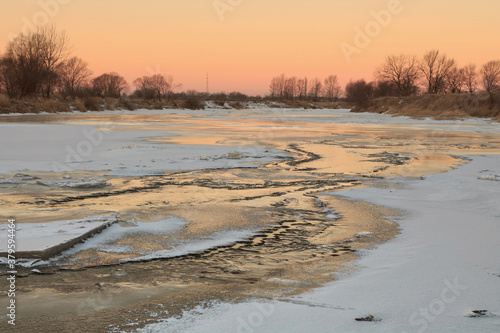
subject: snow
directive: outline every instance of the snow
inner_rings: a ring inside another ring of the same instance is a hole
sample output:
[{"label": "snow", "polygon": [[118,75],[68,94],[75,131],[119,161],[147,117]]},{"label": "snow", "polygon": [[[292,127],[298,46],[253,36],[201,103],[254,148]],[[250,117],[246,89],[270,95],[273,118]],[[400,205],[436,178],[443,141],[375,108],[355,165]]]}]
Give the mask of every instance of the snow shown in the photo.
[{"label": "snow", "polygon": [[[260,147],[245,147],[202,145],[180,145],[155,142],[157,138],[173,138],[174,134],[162,131],[119,130],[119,126],[109,130],[100,125],[76,125],[64,122],[59,124],[50,123],[28,124],[0,124],[0,141],[12,143],[3,147],[0,159],[0,174],[23,170],[40,171],[69,172],[78,170],[99,171],[109,171],[109,175],[124,176],[140,176],[161,174],[166,171],[191,170],[214,168],[249,167],[276,160],[274,156],[284,152]],[[19,179],[1,179],[0,184],[19,184]],[[10,140],[15,137],[15,141]]]},{"label": "snow", "polygon": [[[470,163],[448,173],[430,176],[423,180],[407,179],[395,179],[404,187],[370,188],[341,191],[341,195],[352,200],[361,200],[405,210],[409,213],[398,221],[402,229],[401,235],[373,250],[365,251],[360,260],[354,263],[361,268],[351,275],[342,275],[341,279],[302,295],[290,298],[264,302],[256,300],[238,304],[216,303],[206,309],[197,309],[156,324],[151,324],[139,332],[390,332],[500,332],[500,262],[498,255],[500,251],[500,186],[498,182],[486,182],[477,178],[486,169],[495,174],[500,174],[500,156],[475,156]],[[356,322],[355,318],[370,316],[381,318],[380,322]],[[470,317],[474,310],[488,310],[490,315],[477,318]]]},{"label": "snow", "polygon": [[77,245],[71,249],[65,252],[60,256],[53,259],[53,261],[56,261],[63,257],[69,256],[79,252],[91,249],[96,249],[100,251],[112,253],[124,253],[132,251],[131,247],[118,244],[116,242],[130,235],[138,235],[138,236],[146,234],[167,235],[181,231],[187,224],[185,220],[174,217],[163,220],[152,222],[140,222],[119,224],[115,224],[109,227],[101,233],[94,236],[83,243]]},{"label": "snow", "polygon": [[[148,260],[158,258],[169,258],[202,251],[215,247],[227,245],[246,239],[255,234],[259,230],[241,229],[229,229],[220,231],[207,235],[192,236],[187,239],[181,239],[173,237],[167,239],[163,250],[139,250],[130,245],[119,244],[123,239],[128,238],[139,240],[142,245],[141,237],[148,234],[156,236],[167,236],[181,233],[188,224],[186,220],[176,217],[169,217],[165,219],[153,222],[124,222],[111,224],[105,229],[48,261],[23,259],[17,264],[21,266],[30,267],[44,265],[51,263],[58,264],[61,259],[67,258],[86,250],[96,250],[100,252],[130,254],[130,256],[120,261],[124,262]],[[74,239],[94,229],[117,221],[114,217],[92,217],[87,219],[66,221],[60,221],[43,224],[29,223],[18,224],[16,237],[19,241],[17,251],[41,251]],[[0,257],[0,264],[6,264],[8,259]]]},{"label": "snow", "polygon": [[166,219],[154,222],[139,222],[125,226],[116,224],[108,228],[101,233],[76,246],[70,250],[65,252],[59,257],[53,260],[55,261],[82,251],[95,249],[96,250],[111,253],[124,253],[139,254],[139,256],[131,256],[120,261],[124,262],[148,260],[158,258],[166,258],[179,256],[192,253],[196,253],[214,247],[228,245],[240,240],[243,240],[253,235],[257,230],[225,230],[217,232],[204,236],[191,237],[187,239],[168,238],[166,249],[153,251],[137,251],[130,246],[125,246],[116,243],[126,237],[140,237],[145,234],[152,234],[156,236],[163,235],[172,235],[180,232],[187,226],[188,222],[177,217],[170,217]]},{"label": "snow", "polygon": [[70,179],[68,180],[37,180],[37,184],[48,186],[55,186],[63,188],[98,188],[103,187],[108,185],[107,181],[103,179]]},{"label": "snow", "polygon": [[[113,217],[90,217],[85,219],[57,221],[43,224],[37,223],[20,223],[16,225],[16,252],[35,251],[42,251],[79,237],[90,231],[108,224],[115,222],[117,218]],[[1,248],[0,252],[6,252],[7,248]]]}]

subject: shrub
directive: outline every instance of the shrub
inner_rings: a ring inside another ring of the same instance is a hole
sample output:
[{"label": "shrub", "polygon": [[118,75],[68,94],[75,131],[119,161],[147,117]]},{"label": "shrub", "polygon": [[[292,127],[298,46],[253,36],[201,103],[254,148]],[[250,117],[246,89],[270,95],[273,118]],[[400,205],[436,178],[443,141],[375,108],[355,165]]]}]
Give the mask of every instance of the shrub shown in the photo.
[{"label": "shrub", "polygon": [[138,105],[128,99],[119,100],[116,106],[119,109],[123,109],[131,111],[136,110],[138,107]]},{"label": "shrub", "polygon": [[374,90],[373,84],[368,83],[364,80],[357,80],[359,81],[352,82],[352,81],[347,84],[345,89],[346,95],[348,101],[357,103],[360,107],[367,107],[370,100],[373,96]]},{"label": "shrub", "polygon": [[85,97],[84,100],[84,106],[86,110],[93,111],[101,111],[102,99],[98,97]]},{"label": "shrub", "polygon": [[118,102],[115,98],[109,97],[107,97],[104,99],[105,103],[105,108],[108,110],[115,110],[118,103]]},{"label": "shrub", "polygon": [[81,112],[85,112],[88,110],[85,107],[84,101],[81,99],[77,97],[72,104],[75,109]]},{"label": "shrub", "polygon": [[237,102],[231,101],[233,102],[229,102],[229,106],[235,109],[241,110],[246,108],[239,102]]},{"label": "shrub", "polygon": [[5,94],[0,93],[0,108],[7,108],[11,105],[10,100]]},{"label": "shrub", "polygon": [[205,108],[205,104],[199,100],[195,98],[189,98],[181,102],[181,107],[186,109],[195,110],[203,109]]}]

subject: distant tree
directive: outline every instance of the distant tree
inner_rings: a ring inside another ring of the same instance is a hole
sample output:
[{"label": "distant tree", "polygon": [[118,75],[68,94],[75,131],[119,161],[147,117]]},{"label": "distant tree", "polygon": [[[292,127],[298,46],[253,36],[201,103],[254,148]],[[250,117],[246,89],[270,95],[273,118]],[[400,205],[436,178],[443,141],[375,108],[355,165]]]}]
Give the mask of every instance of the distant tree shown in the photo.
[{"label": "distant tree", "polygon": [[228,98],[227,94],[223,92],[218,92],[220,93],[214,93],[210,94],[210,98],[223,100]]},{"label": "distant tree", "polygon": [[375,74],[378,80],[382,82],[387,81],[396,86],[401,96],[409,96],[416,93],[417,89],[417,84],[420,77],[419,61],[415,55],[411,55],[402,54],[398,56],[392,55],[387,57],[384,64],[378,67]]},{"label": "distant tree", "polygon": [[248,99],[248,97],[247,95],[240,92],[238,92],[234,91],[236,92],[231,92],[228,96],[230,100],[244,100]]},{"label": "distant tree", "polygon": [[475,64],[470,64],[465,67],[464,68],[464,82],[469,92],[469,93],[473,94],[476,90],[478,85],[479,85],[478,75]]},{"label": "distant tree", "polygon": [[284,80],[284,89],[283,95],[284,99],[288,100],[292,100],[296,97],[297,89],[297,78],[295,77],[289,77]]},{"label": "distant tree", "polygon": [[156,98],[155,92],[152,86],[152,83],[149,76],[144,76],[133,81],[133,85],[136,87],[137,95],[145,100],[154,99]]},{"label": "distant tree", "polygon": [[272,99],[280,97],[281,89],[281,85],[280,78],[278,77],[273,77],[270,84],[269,89],[270,94]]},{"label": "distant tree", "polygon": [[69,95],[74,98],[76,97],[78,91],[80,91],[85,84],[88,78],[92,75],[92,71],[88,68],[88,64],[81,59],[77,57],[73,57],[63,63],[60,69],[59,76],[60,74],[60,82],[62,89],[65,94]]},{"label": "distant tree", "polygon": [[58,32],[54,26],[38,27],[34,34],[39,34],[42,39],[42,47],[39,51],[42,57],[45,74],[45,79],[43,83],[44,88],[44,94],[46,97],[50,97],[51,93],[58,81],[58,74],[64,62],[69,55],[69,41],[65,33],[66,32]]},{"label": "distant tree", "polygon": [[324,81],[323,89],[323,93],[324,97],[330,100],[334,100],[338,98],[339,98],[340,95],[342,90],[337,75],[329,75]]},{"label": "distant tree", "polygon": [[392,82],[390,81],[379,81],[374,85],[374,89],[373,96],[376,97],[397,96],[401,96],[399,88]]},{"label": "distant tree", "polygon": [[33,31],[26,34],[22,33],[13,40],[8,43],[6,53],[3,58],[2,81],[9,85],[8,90],[11,97],[17,96],[20,97],[33,96],[40,92],[46,97],[50,97],[58,79],[58,72],[63,61],[67,58],[69,49],[67,37],[64,32],[59,33],[53,26],[48,26],[44,27],[38,27]]},{"label": "distant tree", "polygon": [[323,89],[323,85],[320,79],[318,78],[316,78],[312,80],[310,86],[309,95],[313,100],[314,101],[318,101],[318,100],[322,93]]},{"label": "distant tree", "polygon": [[92,80],[92,87],[95,94],[102,97],[109,97],[120,98],[122,93],[127,87],[127,83],[125,79],[116,72],[102,74],[101,76],[97,77]]},{"label": "distant tree", "polygon": [[440,93],[445,91],[446,87],[446,79],[450,71],[455,65],[455,61],[452,59],[447,57],[446,54],[440,55],[440,51],[436,50],[432,50],[425,54],[420,64],[420,69],[424,76],[427,82],[428,87],[427,92],[433,94]]},{"label": "distant tree", "polygon": [[21,84],[14,59],[6,55],[0,58],[0,88],[4,88],[8,96],[12,98],[21,96]]},{"label": "distant tree", "polygon": [[461,93],[466,81],[465,76],[465,69],[463,68],[458,68],[457,66],[453,66],[450,70],[446,78],[447,83],[448,91],[452,93]]},{"label": "distant tree", "polygon": [[496,61],[491,61],[487,63],[482,67],[481,74],[482,82],[485,89],[489,94],[492,102],[494,102],[494,92],[500,89],[500,60],[494,60]]},{"label": "distant tree", "polygon": [[346,86],[345,91],[347,100],[353,102],[358,103],[362,107],[366,107],[373,96],[374,92],[374,85],[371,83],[367,83],[364,79],[353,82],[354,81],[350,81]]},{"label": "distant tree", "polygon": [[306,77],[303,78],[305,79],[300,79],[297,81],[297,85],[298,95],[299,99],[302,100],[306,99],[307,95],[308,87],[308,78]]}]

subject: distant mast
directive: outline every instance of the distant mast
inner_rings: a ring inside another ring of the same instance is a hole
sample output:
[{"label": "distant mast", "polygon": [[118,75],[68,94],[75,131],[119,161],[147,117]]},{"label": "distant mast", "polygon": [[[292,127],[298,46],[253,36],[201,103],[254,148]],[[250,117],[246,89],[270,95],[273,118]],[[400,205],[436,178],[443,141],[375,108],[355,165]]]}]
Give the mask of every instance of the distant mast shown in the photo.
[{"label": "distant mast", "polygon": [[207,75],[206,88],[206,93],[208,99],[209,96],[209,76],[207,71]]}]

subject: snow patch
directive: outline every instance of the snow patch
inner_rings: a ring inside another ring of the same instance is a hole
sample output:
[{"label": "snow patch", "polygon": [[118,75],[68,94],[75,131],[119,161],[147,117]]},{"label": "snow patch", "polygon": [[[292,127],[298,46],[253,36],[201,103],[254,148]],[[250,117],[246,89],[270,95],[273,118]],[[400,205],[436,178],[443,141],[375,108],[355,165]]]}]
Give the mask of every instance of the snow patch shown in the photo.
[{"label": "snow patch", "polygon": [[96,188],[100,188],[104,187],[108,185],[107,180],[101,179],[66,179],[64,180],[37,180],[37,184],[47,186],[55,186],[63,188],[85,189]]}]

